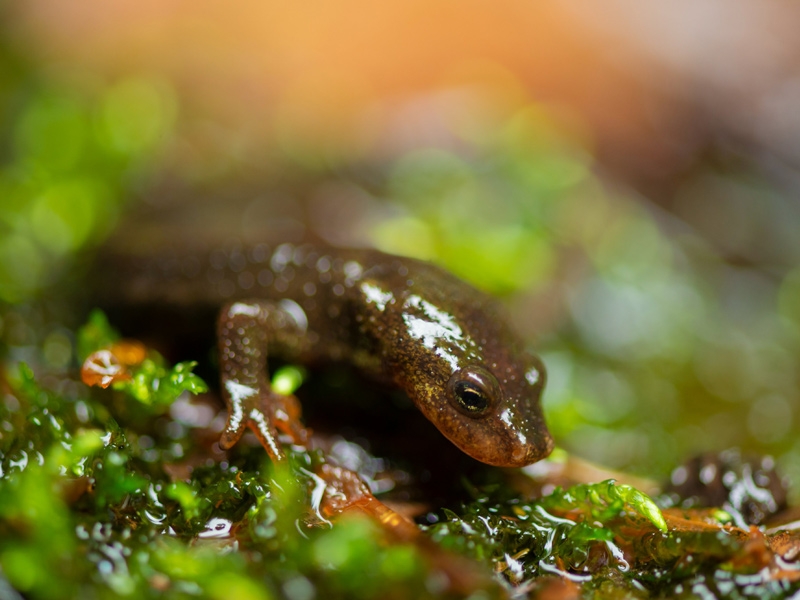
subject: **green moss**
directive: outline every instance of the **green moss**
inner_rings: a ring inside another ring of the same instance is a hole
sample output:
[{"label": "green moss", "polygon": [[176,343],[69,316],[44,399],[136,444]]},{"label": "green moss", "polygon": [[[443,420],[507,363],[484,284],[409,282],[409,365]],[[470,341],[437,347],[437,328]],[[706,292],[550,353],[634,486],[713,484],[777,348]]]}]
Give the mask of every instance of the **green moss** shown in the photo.
[{"label": "green moss", "polygon": [[609,480],[593,484],[583,484],[574,486],[566,490],[557,489],[541,502],[542,506],[549,509],[558,509],[564,512],[577,509],[583,509],[587,521],[603,523],[617,516],[625,507],[629,507],[637,513],[643,516],[662,532],[667,532],[667,525],[661,512],[652,499],[632,486],[616,484],[614,480]]},{"label": "green moss", "polygon": [[[591,597],[644,597],[685,593],[685,589],[710,589],[733,598],[753,584],[744,542],[722,531],[667,533],[661,513],[648,497],[633,488],[608,482],[558,489],[537,501],[526,501],[502,486],[468,489],[474,501],[435,513],[426,534],[441,550],[394,541],[375,522],[363,516],[345,514],[331,524],[312,511],[313,472],[325,457],[293,448],[287,464],[272,465],[259,447],[242,446],[226,461],[204,460],[177,478],[166,471],[177,462],[169,447],[179,444],[186,456],[201,457],[208,451],[196,445],[190,428],[153,427],[153,419],[165,419],[157,404],[137,401],[128,389],[102,391],[69,400],[42,388],[29,368],[23,365],[0,411],[4,434],[0,439],[0,565],[9,585],[34,599],[86,594],[96,598],[131,597],[284,598],[438,598],[452,595],[442,583],[441,563],[448,553],[465,555],[478,562],[468,569],[488,574],[493,571],[508,584],[542,591],[553,578],[569,576]],[[111,416],[118,396],[137,409],[133,419],[121,425]],[[758,598],[778,597],[797,588],[762,581]],[[479,586],[492,598],[501,590],[487,578]],[[142,450],[141,436],[152,438]]]}]

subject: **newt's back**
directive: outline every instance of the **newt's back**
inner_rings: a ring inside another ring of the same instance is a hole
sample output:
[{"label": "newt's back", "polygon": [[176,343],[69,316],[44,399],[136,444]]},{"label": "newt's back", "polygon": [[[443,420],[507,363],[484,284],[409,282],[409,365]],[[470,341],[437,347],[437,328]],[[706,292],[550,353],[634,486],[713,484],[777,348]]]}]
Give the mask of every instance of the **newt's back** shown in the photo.
[{"label": "newt's back", "polygon": [[[400,386],[433,424],[465,453],[490,464],[509,466],[529,464],[547,455],[553,446],[541,413],[539,398],[545,380],[543,365],[526,352],[493,299],[438,267],[425,262],[393,256],[372,250],[347,250],[305,243],[258,244],[248,247],[233,243],[205,253],[182,250],[161,253],[158,257],[116,257],[115,267],[107,267],[116,282],[107,290],[127,303],[162,304],[186,310],[196,306],[223,307],[218,325],[224,384],[227,378],[229,404],[234,407],[236,394],[245,389],[257,396],[265,378],[254,372],[252,362],[265,362],[266,353],[278,353],[291,360],[308,361],[324,359],[349,361],[366,372]],[[263,350],[253,351],[246,343],[263,343]],[[246,385],[236,379],[247,370]],[[239,364],[226,370],[226,362]]]}]

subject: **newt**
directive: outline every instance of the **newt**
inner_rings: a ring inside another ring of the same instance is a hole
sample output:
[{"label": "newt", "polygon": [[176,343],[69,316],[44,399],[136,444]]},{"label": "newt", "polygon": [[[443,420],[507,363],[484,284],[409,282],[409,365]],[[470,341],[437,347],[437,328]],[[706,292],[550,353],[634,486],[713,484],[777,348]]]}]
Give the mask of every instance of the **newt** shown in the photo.
[{"label": "newt", "polygon": [[494,299],[433,264],[365,249],[339,249],[323,245],[283,243],[273,246],[261,244],[250,247],[234,244],[207,254],[186,252],[139,260],[117,269],[120,291],[131,300],[174,304],[213,303],[220,306],[217,328],[222,392],[229,416],[220,440],[222,449],[230,449],[249,427],[274,461],[285,460],[278,432],[289,435],[295,443],[307,443],[307,432],[301,424],[299,402],[292,396],[283,396],[270,389],[266,358],[272,354],[296,362],[346,361],[379,380],[400,387],[446,438],[471,457],[494,466],[521,467],[543,459],[554,447],[543,417],[540,401],[546,372],[540,359],[526,351]]}]

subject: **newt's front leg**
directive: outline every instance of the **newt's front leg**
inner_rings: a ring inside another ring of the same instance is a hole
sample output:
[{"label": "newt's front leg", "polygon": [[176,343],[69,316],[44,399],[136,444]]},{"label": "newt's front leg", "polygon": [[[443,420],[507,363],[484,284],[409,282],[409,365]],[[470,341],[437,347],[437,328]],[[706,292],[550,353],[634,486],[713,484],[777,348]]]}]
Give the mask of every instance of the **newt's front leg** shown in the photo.
[{"label": "newt's front leg", "polygon": [[273,461],[285,460],[285,455],[278,442],[278,431],[290,436],[295,443],[306,444],[309,434],[300,421],[300,405],[295,397],[274,393],[269,384],[267,365],[267,353],[270,343],[279,343],[299,353],[307,342],[305,316],[296,304],[286,305],[286,301],[277,303],[264,300],[249,300],[230,303],[221,310],[217,326],[221,374],[222,393],[229,410],[228,419],[219,444],[224,450],[232,447],[241,437],[247,427],[251,428]]}]

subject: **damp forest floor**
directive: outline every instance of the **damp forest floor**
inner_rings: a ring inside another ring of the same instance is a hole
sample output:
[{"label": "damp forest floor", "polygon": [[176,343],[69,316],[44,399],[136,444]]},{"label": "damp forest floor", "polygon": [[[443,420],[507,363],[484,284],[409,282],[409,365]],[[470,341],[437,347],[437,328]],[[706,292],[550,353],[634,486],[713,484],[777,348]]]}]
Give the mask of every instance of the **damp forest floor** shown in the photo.
[{"label": "damp forest floor", "polygon": [[[25,360],[5,361],[0,386],[0,598],[214,598],[311,600],[315,598],[665,598],[669,597],[784,598],[800,594],[800,513],[786,505],[784,488],[768,458],[743,457],[733,450],[680,466],[681,479],[648,495],[626,482],[576,480],[563,453],[527,472],[488,469],[459,476],[440,505],[426,496],[419,472],[369,454],[366,445],[337,437],[314,448],[289,447],[287,464],[273,465],[261,447],[247,441],[224,453],[216,443],[224,416],[221,402],[187,362],[169,366],[156,352],[147,349],[142,360],[108,389],[86,387],[75,364],[56,372],[31,368]],[[400,536],[360,510],[329,516],[319,510],[325,488],[317,474],[322,464],[341,465],[358,472],[380,500],[417,520],[419,536]],[[72,333],[80,358],[119,342],[104,315],[95,312],[88,323]],[[303,382],[304,372],[292,366],[276,370],[273,384],[291,392]]]}]

